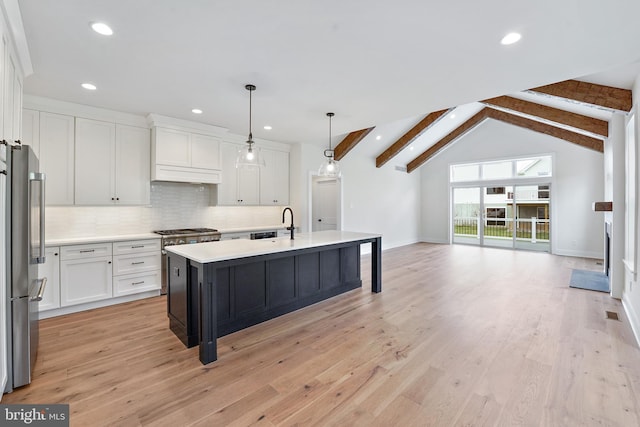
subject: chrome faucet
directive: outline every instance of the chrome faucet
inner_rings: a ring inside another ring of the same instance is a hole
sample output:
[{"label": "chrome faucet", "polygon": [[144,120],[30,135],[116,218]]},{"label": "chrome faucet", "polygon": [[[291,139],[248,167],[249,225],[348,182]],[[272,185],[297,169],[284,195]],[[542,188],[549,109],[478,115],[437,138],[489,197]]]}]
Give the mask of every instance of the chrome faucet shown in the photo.
[{"label": "chrome faucet", "polygon": [[290,230],[291,234],[291,235],[290,239],[293,240],[294,238],[294,225],[293,212],[291,208],[290,207],[286,207],[283,211],[282,220],[283,225],[285,222],[285,216],[287,209],[290,213],[291,219],[291,223],[289,227],[285,229]]}]

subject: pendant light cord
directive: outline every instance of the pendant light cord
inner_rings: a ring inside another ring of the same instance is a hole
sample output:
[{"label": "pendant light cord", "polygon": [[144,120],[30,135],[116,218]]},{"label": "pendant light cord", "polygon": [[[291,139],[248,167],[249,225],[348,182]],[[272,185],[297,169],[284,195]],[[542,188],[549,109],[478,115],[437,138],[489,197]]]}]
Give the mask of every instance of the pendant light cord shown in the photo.
[{"label": "pendant light cord", "polygon": [[252,93],[256,88],[256,86],[252,84],[248,84],[244,87],[249,91],[250,95],[249,116],[249,137],[247,142],[251,145],[252,143],[253,145],[252,134]]},{"label": "pendant light cord", "polygon": [[249,115],[249,141],[252,141],[252,91],[253,91],[250,87],[249,89],[250,96]]}]

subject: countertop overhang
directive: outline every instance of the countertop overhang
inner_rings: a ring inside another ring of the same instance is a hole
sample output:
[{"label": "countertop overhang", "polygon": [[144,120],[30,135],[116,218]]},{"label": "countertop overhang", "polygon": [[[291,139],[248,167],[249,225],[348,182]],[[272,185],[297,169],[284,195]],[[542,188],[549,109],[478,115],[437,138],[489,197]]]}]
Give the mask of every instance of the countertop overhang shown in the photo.
[{"label": "countertop overhang", "polygon": [[332,230],[316,232],[296,234],[293,240],[288,237],[283,237],[253,240],[243,239],[191,244],[165,247],[167,251],[201,264],[269,254],[283,252],[292,251],[322,246],[380,238],[380,234]]}]

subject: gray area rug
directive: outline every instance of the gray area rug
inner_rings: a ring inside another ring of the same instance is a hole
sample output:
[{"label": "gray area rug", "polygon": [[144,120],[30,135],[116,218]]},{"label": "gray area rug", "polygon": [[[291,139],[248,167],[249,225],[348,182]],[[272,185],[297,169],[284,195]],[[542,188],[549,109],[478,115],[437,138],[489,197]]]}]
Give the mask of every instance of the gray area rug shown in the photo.
[{"label": "gray area rug", "polygon": [[592,271],[573,269],[570,281],[570,287],[603,292],[610,292],[609,279],[603,272]]}]

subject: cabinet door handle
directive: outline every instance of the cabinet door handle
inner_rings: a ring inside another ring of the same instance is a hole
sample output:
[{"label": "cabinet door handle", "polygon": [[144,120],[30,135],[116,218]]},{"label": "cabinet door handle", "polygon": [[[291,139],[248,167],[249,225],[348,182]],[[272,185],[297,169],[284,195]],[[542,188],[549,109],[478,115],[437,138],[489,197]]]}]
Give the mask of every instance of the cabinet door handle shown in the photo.
[{"label": "cabinet door handle", "polygon": [[146,246],[142,245],[138,245],[136,246],[131,246],[132,249],[140,248],[144,248]]},{"label": "cabinet door handle", "polygon": [[142,281],[138,281],[140,282],[132,282],[131,285],[136,285],[143,284],[146,282]]},{"label": "cabinet door handle", "polygon": [[80,253],[92,253],[96,251],[93,249],[89,250],[80,250]]},{"label": "cabinet door handle", "polygon": [[138,265],[146,263],[143,261],[139,261],[141,262],[132,262],[131,265]]}]

